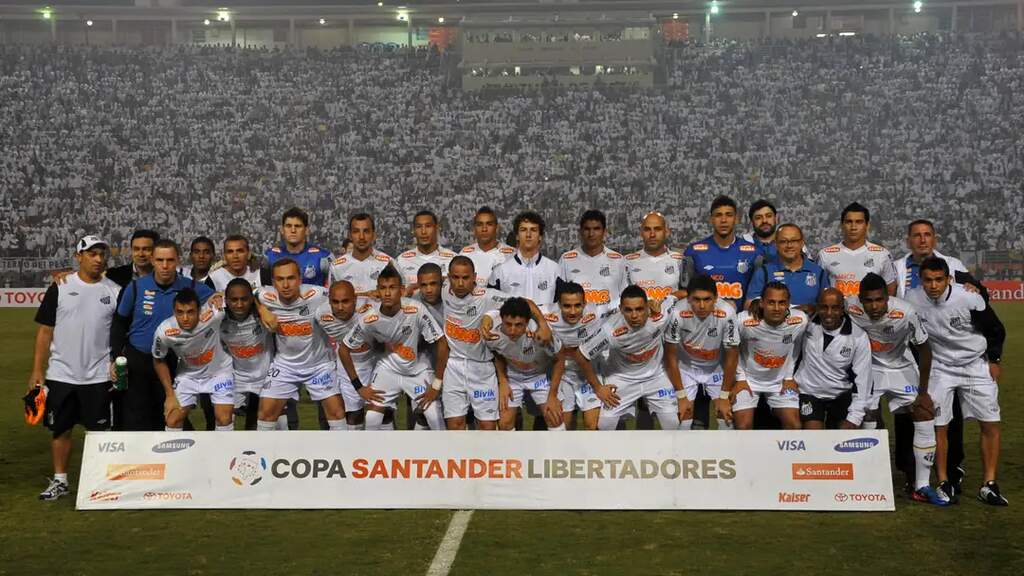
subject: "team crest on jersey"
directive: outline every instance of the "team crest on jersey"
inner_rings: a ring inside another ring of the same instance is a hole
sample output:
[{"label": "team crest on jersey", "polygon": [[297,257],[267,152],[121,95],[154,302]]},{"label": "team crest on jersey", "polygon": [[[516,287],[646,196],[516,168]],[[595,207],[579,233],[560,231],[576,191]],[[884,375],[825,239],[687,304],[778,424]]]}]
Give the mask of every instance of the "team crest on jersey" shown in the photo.
[{"label": "team crest on jersey", "polygon": [[895,336],[895,327],[891,326],[885,326],[882,331],[884,336],[891,337]]},{"label": "team crest on jersey", "polygon": [[724,318],[727,316],[727,312],[725,310],[715,309],[712,313],[715,317],[720,318]]},{"label": "team crest on jersey", "polygon": [[578,257],[578,253],[575,251],[571,251],[566,253],[562,256],[566,259],[574,259]]},{"label": "team crest on jersey", "polygon": [[757,326],[760,322],[760,321],[754,318],[749,318],[744,321],[744,326],[752,327],[753,326]]},{"label": "team crest on jersey", "polygon": [[478,310],[476,306],[472,306],[467,307],[466,311],[466,315],[470,316],[474,316],[477,314]]},{"label": "team crest on jersey", "polygon": [[363,321],[365,324],[369,324],[375,322],[379,320],[379,316],[375,314],[364,316]]},{"label": "team crest on jersey", "polygon": [[336,318],[332,315],[328,314],[324,314],[320,316],[320,321],[325,322],[332,322],[336,321]]},{"label": "team crest on jersey", "polygon": [[309,312],[308,306],[304,305],[305,306],[300,307],[298,311],[299,315],[304,316],[308,316]]},{"label": "team crest on jersey", "polygon": [[101,303],[104,304],[110,304],[111,302],[111,298],[108,296],[103,296],[100,300]]},{"label": "team crest on jersey", "polygon": [[675,273],[675,266],[673,265],[668,265],[664,270],[666,274],[670,274],[670,275]]},{"label": "team crest on jersey", "polygon": [[888,317],[894,319],[901,319],[905,317],[905,315],[903,311],[897,310],[893,310],[888,313]]},{"label": "team crest on jersey", "polygon": [[865,267],[869,267],[869,268],[874,266],[874,262],[873,258],[868,258],[870,259],[865,260],[863,264]]},{"label": "team crest on jersey", "polygon": [[599,271],[599,275],[603,277],[610,277],[611,274],[609,266],[603,266]]},{"label": "team crest on jersey", "polygon": [[303,274],[305,278],[313,279],[316,275],[316,271],[315,267],[311,265],[307,265],[304,269]]},{"label": "team crest on jersey", "polygon": [[165,336],[171,337],[179,335],[182,331],[180,329],[176,328],[169,328],[165,330]]},{"label": "team crest on jersey", "polygon": [[617,337],[622,335],[629,331],[627,326],[620,326],[620,327],[614,330],[612,334],[613,336]]},{"label": "team crest on jersey", "polygon": [[407,338],[412,332],[412,327],[407,325],[406,325],[402,327],[401,334],[402,338]]},{"label": "team crest on jersey", "polygon": [[744,274],[748,270],[749,262],[745,260],[738,261],[736,266],[737,270],[740,274]]},{"label": "team crest on jersey", "polygon": [[593,313],[588,313],[584,315],[580,321],[582,324],[586,324],[596,319],[596,315]]},{"label": "team crest on jersey", "polygon": [[849,358],[852,354],[852,350],[853,349],[848,346],[844,346],[840,351],[840,356],[845,358]]},{"label": "team crest on jersey", "polygon": [[543,291],[547,290],[549,285],[547,280],[545,280],[538,284],[538,290]]},{"label": "team crest on jersey", "polygon": [[212,309],[207,309],[201,314],[200,318],[200,322],[204,322],[208,321],[212,317],[214,313]]},{"label": "team crest on jersey", "polygon": [[817,281],[816,277],[812,274],[808,274],[805,279],[805,284],[809,287],[813,287],[817,286]]},{"label": "team crest on jersey", "polygon": [[787,320],[787,324],[792,325],[794,325],[799,324],[803,322],[803,317],[799,316],[790,316]]},{"label": "team crest on jersey", "polygon": [[402,309],[403,313],[408,314],[415,314],[418,312],[418,308],[415,306],[403,306]]},{"label": "team crest on jersey", "polygon": [[785,334],[782,339],[782,343],[785,344],[791,344],[793,341],[793,335],[791,334]]},{"label": "team crest on jersey", "polygon": [[717,337],[718,333],[718,330],[716,326],[712,326],[708,329],[707,333],[707,336],[713,338]]},{"label": "team crest on jersey", "polygon": [[949,324],[951,328],[959,330],[964,328],[964,319],[959,316],[954,316],[949,319]]}]

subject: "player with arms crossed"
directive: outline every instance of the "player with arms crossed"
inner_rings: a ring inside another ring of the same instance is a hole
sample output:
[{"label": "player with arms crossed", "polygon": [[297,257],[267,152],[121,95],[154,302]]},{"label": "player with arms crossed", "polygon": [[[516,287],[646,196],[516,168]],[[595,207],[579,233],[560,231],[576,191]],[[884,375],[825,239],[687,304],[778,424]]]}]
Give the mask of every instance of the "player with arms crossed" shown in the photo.
[{"label": "player with arms crossed", "polygon": [[[220,329],[224,314],[213,298],[200,310],[198,294],[186,287],[178,292],[173,301],[173,316],[163,321],[156,329],[152,352],[155,372],[165,391],[164,411],[166,431],[181,431],[190,410],[197,405],[199,394],[211,394],[217,431],[233,431],[234,391],[234,380],[231,357],[225,352],[220,340]],[[177,357],[177,370],[173,379],[165,358],[172,350]]]}]

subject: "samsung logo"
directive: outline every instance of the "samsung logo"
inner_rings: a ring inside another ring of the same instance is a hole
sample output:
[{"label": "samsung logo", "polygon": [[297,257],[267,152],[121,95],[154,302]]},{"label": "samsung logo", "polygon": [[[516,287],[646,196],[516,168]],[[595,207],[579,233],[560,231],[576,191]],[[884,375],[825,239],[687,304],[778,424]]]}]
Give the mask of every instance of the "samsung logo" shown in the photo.
[{"label": "samsung logo", "polygon": [[866,450],[875,446],[880,442],[874,438],[857,438],[837,443],[834,448],[836,452],[856,452]]},{"label": "samsung logo", "polygon": [[152,447],[152,451],[156,453],[167,453],[176,452],[188,449],[194,445],[195,441],[191,439],[176,439],[158,443]]}]

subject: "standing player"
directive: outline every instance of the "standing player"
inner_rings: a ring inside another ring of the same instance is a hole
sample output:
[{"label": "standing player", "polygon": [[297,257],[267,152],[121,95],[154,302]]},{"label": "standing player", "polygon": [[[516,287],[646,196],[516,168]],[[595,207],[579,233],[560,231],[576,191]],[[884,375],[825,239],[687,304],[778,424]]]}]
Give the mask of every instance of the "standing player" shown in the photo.
[{"label": "standing player", "polygon": [[489,285],[510,295],[528,298],[539,305],[554,302],[554,296],[559,277],[559,268],[557,263],[540,254],[545,232],[545,222],[537,212],[528,211],[519,214],[515,217],[513,225],[517,240],[517,251],[492,271]]},{"label": "standing player", "polygon": [[643,288],[649,299],[662,300],[671,295],[681,298],[686,295],[679,289],[683,286],[684,258],[682,253],[668,249],[666,244],[670,231],[664,216],[657,212],[649,212],[642,220],[640,232],[643,244],[643,250],[627,254],[626,260],[627,284],[635,285]]},{"label": "standing player", "polygon": [[282,214],[281,227],[282,244],[270,248],[265,252],[266,266],[263,271],[263,285],[272,285],[272,267],[279,259],[288,258],[300,268],[300,277],[303,283],[324,287],[333,257],[329,251],[317,245],[311,244],[307,241],[309,226],[309,215],[299,207],[291,207]]},{"label": "standing player", "polygon": [[1001,375],[1000,361],[1005,338],[1005,330],[1000,320],[979,294],[970,292],[951,282],[948,265],[944,259],[933,257],[921,262],[921,287],[910,292],[907,300],[916,307],[933,344],[932,380],[929,392],[935,403],[937,448],[936,465],[941,491],[948,496],[956,493],[946,475],[946,429],[952,416],[952,402],[954,394],[959,397],[964,418],[978,420],[981,432],[981,456],[984,478],[977,497],[986,504],[1004,506],[1008,505],[1007,499],[1002,496],[996,480],[1001,438],[997,382]]},{"label": "standing player", "polygon": [[719,298],[732,304],[737,311],[742,310],[747,288],[757,261],[758,255],[756,245],[736,237],[735,228],[737,217],[737,208],[734,200],[726,196],[718,196],[712,201],[709,220],[712,227],[712,234],[704,239],[690,244],[684,252],[689,274],[702,273],[710,276],[715,280]]},{"label": "standing player", "polygon": [[489,207],[483,206],[477,212],[473,221],[473,232],[477,242],[462,249],[461,254],[471,259],[477,272],[477,285],[485,287],[492,272],[515,252],[514,248],[498,240],[499,226],[495,212]]},{"label": "standing player", "polygon": [[[389,266],[382,270],[377,279],[377,289],[380,299],[362,314],[339,348],[339,357],[353,387],[367,403],[365,426],[367,430],[379,430],[387,410],[396,411],[398,395],[404,393],[417,402],[416,412],[423,413],[431,430],[444,430],[444,422],[440,407],[435,401],[440,392],[448,356],[448,344],[440,329],[420,302],[403,297],[402,278],[398,271]],[[361,381],[351,352],[380,342],[387,352],[377,363],[370,383],[365,385]],[[427,355],[420,350],[420,338],[430,344],[437,343],[437,359],[433,370],[427,361]]]},{"label": "standing player", "polygon": [[[340,349],[344,339],[358,323],[360,314],[368,311],[373,305],[358,298],[354,287],[349,281],[335,281],[329,289],[327,302],[322,303],[316,311],[317,322],[332,340],[335,348]],[[341,361],[341,353],[338,357],[337,376],[345,407],[348,430],[358,430],[362,427],[364,420],[363,410],[365,403],[354,387]],[[350,356],[360,381],[371,382],[378,354],[372,346],[366,343],[349,351]]]},{"label": "standing player", "polygon": [[[225,352],[220,340],[220,327],[225,313],[210,302],[200,310],[199,298],[193,290],[187,288],[178,292],[174,299],[172,317],[166,319],[157,327],[152,349],[155,372],[165,391],[164,414],[166,431],[181,431],[189,411],[197,405],[199,394],[210,394],[216,421],[216,431],[233,431],[234,387],[231,357]],[[177,373],[172,377],[166,358],[172,350],[177,358]]]},{"label": "standing player", "polygon": [[553,334],[561,343],[562,347],[552,369],[551,384],[546,410],[551,411],[563,405],[559,395],[566,399],[574,398],[572,409],[563,413],[563,419],[568,429],[575,429],[574,411],[577,407],[582,412],[584,427],[588,430],[597,430],[601,402],[586,379],[575,360],[575,355],[580,345],[600,330],[605,317],[618,310],[586,303],[584,287],[572,281],[561,284],[557,304],[543,305],[541,310]]},{"label": "standing player", "polygon": [[885,280],[889,294],[895,294],[896,288],[895,271],[889,251],[882,246],[867,241],[871,214],[867,208],[855,201],[844,208],[841,215],[842,242],[822,249],[818,254],[817,262],[829,274],[832,286],[836,287],[847,297],[859,295],[859,282],[868,273],[878,274]]},{"label": "standing player", "polygon": [[109,430],[112,425],[110,383],[113,366],[110,362],[110,329],[120,287],[104,275],[108,254],[107,243],[95,236],[85,236],[77,244],[78,271],[60,284],[54,283],[49,286],[35,317],[38,327],[35,342],[32,373],[29,379],[29,391],[46,387],[46,424],[52,433],[51,448],[54,476],[49,485],[38,497],[42,500],[55,500],[69,493],[67,473],[72,446],[72,427],[79,422],[89,430]]},{"label": "standing player", "polygon": [[[708,275],[701,274],[691,278],[687,286],[687,298],[677,302],[670,312],[670,319],[664,341],[678,346],[677,356],[681,378],[687,398],[693,402],[701,391],[716,402],[719,429],[726,429],[732,426],[732,411],[728,399],[728,391],[733,388],[738,360],[739,333],[736,324],[736,314],[732,306],[719,298],[714,280]],[[683,422],[683,428],[687,428],[688,422]]]},{"label": "standing player", "polygon": [[794,370],[803,335],[808,325],[808,315],[797,309],[791,309],[789,291],[785,284],[773,281],[766,285],[762,298],[762,312],[760,320],[744,310],[737,318],[740,340],[740,352],[735,384],[729,392],[735,426],[739,430],[753,429],[754,411],[761,396],[765,397],[768,405],[786,430],[800,430],[798,387],[793,378]]},{"label": "standing player", "polygon": [[209,278],[213,284],[214,289],[220,292],[224,292],[231,281],[237,278],[245,279],[254,291],[261,286],[260,272],[249,268],[251,253],[248,239],[243,235],[233,234],[226,237],[222,245],[224,265],[209,274]]},{"label": "standing player", "polygon": [[[221,341],[232,360],[235,400],[236,407],[245,406],[245,430],[257,430],[259,394],[266,384],[273,351],[273,334],[265,329],[256,311],[255,296],[249,280],[244,278],[233,278],[227,285],[225,291],[225,316],[221,323]],[[277,427],[282,430],[288,429],[287,417],[282,415],[278,420]]]},{"label": "standing player", "polygon": [[[631,284],[620,295],[619,314],[609,318],[598,332],[583,344],[573,357],[603,404],[598,421],[598,430],[615,430],[623,416],[635,416],[635,405],[640,398],[645,398],[664,430],[677,430],[681,423],[692,419],[692,406],[685,394],[679,372],[675,345],[662,340],[668,324],[668,311],[675,302],[675,298],[667,298],[661,304],[659,313],[651,315],[647,296],[642,288]],[[608,360],[604,367],[604,383],[599,380],[593,362],[607,349]]]},{"label": "standing player", "polygon": [[316,319],[316,311],[327,299],[326,291],[322,286],[307,285],[302,282],[299,263],[286,257],[276,261],[271,268],[273,286],[259,289],[258,300],[276,318],[275,335],[276,352],[270,366],[268,383],[260,394],[259,421],[256,429],[263,431],[273,430],[287,400],[297,395],[300,384],[304,386],[312,400],[321,402],[330,431],[343,431],[348,429],[345,417],[345,409],[336,377],[335,362],[326,335]]},{"label": "standing player", "polygon": [[[875,428],[881,419],[879,408],[882,397],[887,397],[889,408],[895,418],[895,464],[904,472],[914,500],[944,506],[950,502],[943,492],[930,489],[930,473],[935,457],[936,443],[935,412],[930,392],[929,376],[932,364],[932,353],[928,335],[922,326],[916,308],[904,300],[889,295],[885,280],[877,274],[869,273],[859,282],[859,297],[847,299],[847,307],[850,318],[868,334],[872,353],[872,392],[866,407],[865,428]],[[919,371],[910,353],[910,345],[916,351],[920,365]],[[906,423],[908,419],[914,420],[910,426]]]},{"label": "standing player", "polygon": [[350,250],[334,260],[329,273],[330,282],[346,281],[350,283],[358,296],[369,295],[376,287],[376,279],[382,269],[394,260],[391,257],[375,248],[376,237],[374,220],[368,213],[356,213],[349,218],[349,238],[351,242]]},{"label": "standing player", "polygon": [[443,247],[439,246],[438,241],[439,228],[437,216],[431,211],[423,210],[416,213],[413,220],[413,233],[416,247],[401,254],[396,260],[397,268],[406,287],[407,295],[411,295],[416,289],[417,274],[422,265],[431,262],[441,266],[443,276],[447,276],[449,263],[456,254]]},{"label": "standing player", "polygon": [[563,412],[572,413],[573,402],[572,395],[560,398],[560,404],[548,410],[549,393],[559,399],[560,391],[552,386],[549,377],[550,368],[554,358],[561,348],[557,339],[546,345],[527,334],[532,315],[530,304],[524,298],[512,297],[505,301],[498,312],[489,312],[492,321],[500,317],[500,324],[495,332],[497,337],[486,341],[486,345],[495,355],[494,360],[499,386],[499,427],[503,430],[514,430],[518,413],[527,391],[536,406],[541,410],[548,430],[565,431]]},{"label": "standing player", "polygon": [[582,215],[579,225],[580,246],[563,254],[559,261],[561,279],[566,282],[576,282],[585,288],[587,302],[597,304],[610,304],[613,296],[617,296],[626,287],[626,271],[625,262],[621,254],[606,247],[604,243],[606,231],[606,215],[599,210],[588,210]]},{"label": "standing player", "polygon": [[847,316],[843,294],[834,288],[827,288],[818,296],[817,311],[805,333],[800,364],[794,376],[800,391],[800,416],[804,429],[855,429],[860,427],[871,392],[872,382],[872,361],[870,341],[866,333]]}]

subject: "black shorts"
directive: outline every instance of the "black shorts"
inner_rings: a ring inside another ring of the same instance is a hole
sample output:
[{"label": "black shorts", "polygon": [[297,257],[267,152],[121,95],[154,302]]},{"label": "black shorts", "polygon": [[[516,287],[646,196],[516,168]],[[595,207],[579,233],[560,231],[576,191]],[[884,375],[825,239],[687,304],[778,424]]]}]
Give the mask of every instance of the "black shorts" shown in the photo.
[{"label": "black shorts", "polygon": [[824,399],[804,394],[799,395],[801,422],[818,421],[826,422],[830,428],[838,428],[839,423],[846,419],[852,399],[852,391],[848,391],[832,399]]},{"label": "black shorts", "polygon": [[50,380],[46,380],[44,384],[47,388],[46,409],[44,421],[55,437],[59,436],[70,429],[76,424],[80,424],[89,430],[100,431],[112,429],[111,385],[109,382],[79,385]]}]

